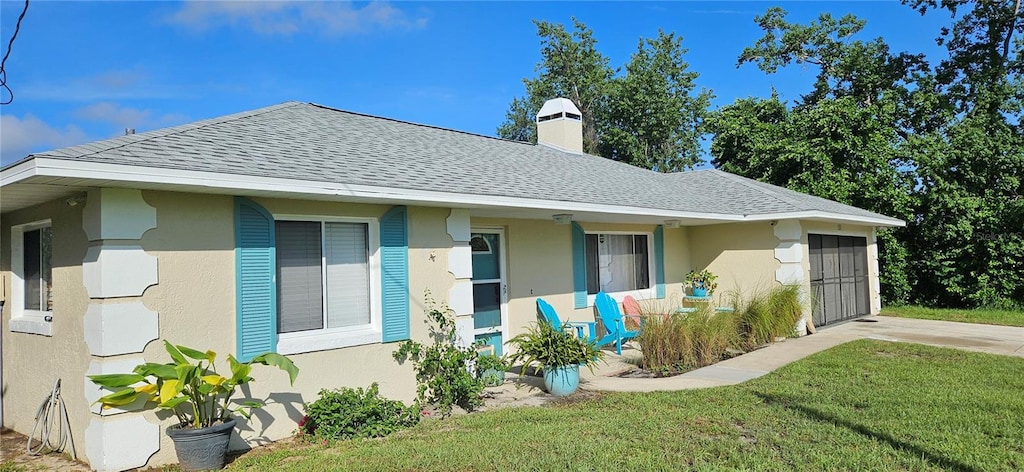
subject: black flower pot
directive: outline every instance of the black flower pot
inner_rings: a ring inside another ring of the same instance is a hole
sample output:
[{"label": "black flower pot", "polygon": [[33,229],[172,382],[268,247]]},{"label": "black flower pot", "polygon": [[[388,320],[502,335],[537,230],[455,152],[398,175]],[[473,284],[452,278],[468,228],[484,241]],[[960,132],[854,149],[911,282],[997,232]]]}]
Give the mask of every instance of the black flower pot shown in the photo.
[{"label": "black flower pot", "polygon": [[193,429],[189,428],[182,428],[177,425],[169,427],[166,431],[169,437],[173,440],[177,457],[181,468],[187,471],[212,470],[224,468],[230,438],[236,422],[233,418],[222,423],[206,428]]}]

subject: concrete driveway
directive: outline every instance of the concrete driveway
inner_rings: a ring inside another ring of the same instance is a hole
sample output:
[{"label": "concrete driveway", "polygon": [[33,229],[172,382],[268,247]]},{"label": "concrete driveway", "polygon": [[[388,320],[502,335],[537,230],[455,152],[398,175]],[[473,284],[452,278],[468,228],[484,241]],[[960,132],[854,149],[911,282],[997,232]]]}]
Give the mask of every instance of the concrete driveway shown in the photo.
[{"label": "concrete driveway", "polygon": [[675,377],[655,379],[617,377],[616,374],[627,370],[634,366],[640,352],[635,349],[624,350],[621,358],[613,354],[607,357],[608,363],[593,373],[582,371],[581,388],[589,390],[642,392],[647,391],[668,391],[711,387],[735,384],[764,375],[776,369],[820,351],[857,339],[873,339],[897,342],[909,342],[1010,356],[1024,357],[1024,328],[878,316],[822,329],[815,334],[784,341],[710,366],[694,370]]}]

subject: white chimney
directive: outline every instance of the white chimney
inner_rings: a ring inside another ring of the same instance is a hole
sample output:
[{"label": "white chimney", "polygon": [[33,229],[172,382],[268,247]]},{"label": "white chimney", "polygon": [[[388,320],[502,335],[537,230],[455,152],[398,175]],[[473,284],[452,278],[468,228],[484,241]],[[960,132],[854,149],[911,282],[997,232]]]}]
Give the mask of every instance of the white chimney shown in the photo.
[{"label": "white chimney", "polygon": [[582,114],[573,102],[565,98],[555,98],[544,103],[536,118],[538,143],[552,146],[564,150],[583,153]]}]

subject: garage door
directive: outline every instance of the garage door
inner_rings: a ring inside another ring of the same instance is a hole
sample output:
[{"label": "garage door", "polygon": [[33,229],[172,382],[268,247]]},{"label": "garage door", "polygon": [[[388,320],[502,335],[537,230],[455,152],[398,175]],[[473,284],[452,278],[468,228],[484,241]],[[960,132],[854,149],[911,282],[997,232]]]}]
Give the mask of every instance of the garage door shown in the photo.
[{"label": "garage door", "polygon": [[815,326],[822,326],[863,316],[870,314],[869,291],[869,281],[867,267],[866,237],[860,237],[814,234],[808,234],[810,266],[811,290],[814,296],[812,313]]}]

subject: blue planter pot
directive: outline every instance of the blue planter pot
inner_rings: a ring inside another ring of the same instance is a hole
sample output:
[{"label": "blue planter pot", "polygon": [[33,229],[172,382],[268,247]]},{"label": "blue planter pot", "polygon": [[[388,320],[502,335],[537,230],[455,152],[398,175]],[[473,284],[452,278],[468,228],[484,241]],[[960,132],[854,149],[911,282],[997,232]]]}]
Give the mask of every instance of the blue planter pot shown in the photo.
[{"label": "blue planter pot", "polygon": [[692,293],[694,297],[705,297],[709,294],[708,293],[706,288],[692,288]]},{"label": "blue planter pot", "polygon": [[570,365],[566,366],[553,368],[545,367],[543,375],[544,383],[546,390],[551,394],[555,396],[567,396],[573,394],[579,387],[579,365]]}]

